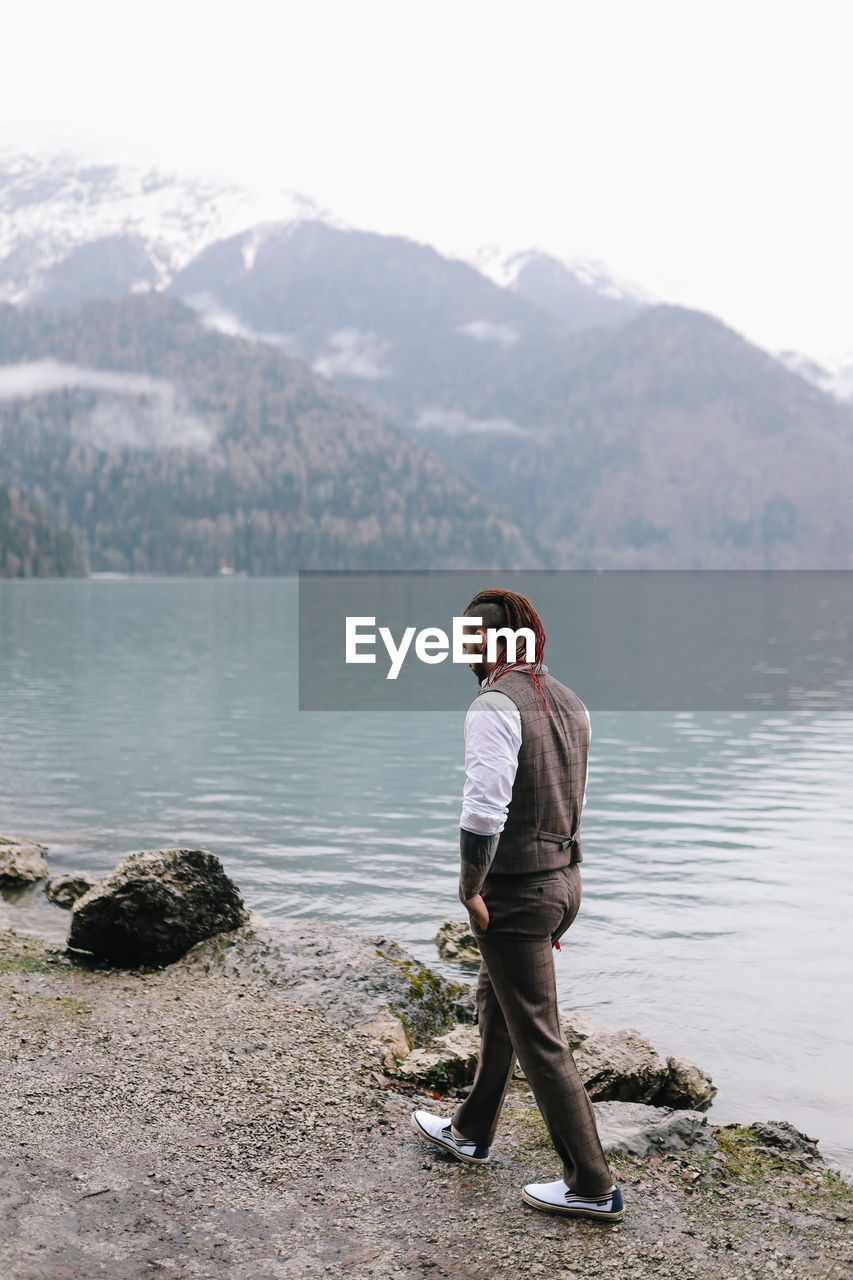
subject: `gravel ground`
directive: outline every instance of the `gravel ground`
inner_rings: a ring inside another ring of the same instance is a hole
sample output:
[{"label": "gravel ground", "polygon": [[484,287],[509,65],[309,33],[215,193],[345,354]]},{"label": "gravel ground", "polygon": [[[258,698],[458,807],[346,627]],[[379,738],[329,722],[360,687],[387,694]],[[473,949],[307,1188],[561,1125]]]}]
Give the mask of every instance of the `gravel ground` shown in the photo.
[{"label": "gravel ground", "polygon": [[833,1280],[853,1275],[850,1227],[853,1190],[831,1173],[758,1152],[748,1129],[720,1129],[721,1152],[691,1157],[613,1158],[627,1208],[621,1225],[556,1219],[523,1206],[519,1190],[526,1181],[555,1178],[561,1172],[527,1088],[512,1090],[490,1166],[466,1166],[417,1138],[408,1125],[416,1105],[447,1115],[456,1101],[406,1092],[380,1072],[378,1052],[362,1034],[330,1021],[321,1008],[266,980],[183,963],[161,970],[120,971],[72,962],[57,948],[10,930],[0,932],[0,1119],[8,1148],[0,1176],[0,1276],[5,1280],[129,1280],[160,1275],[209,1280],[379,1276],[387,1280],[450,1276],[468,1279],[538,1276],[561,1280],[592,1276]]}]

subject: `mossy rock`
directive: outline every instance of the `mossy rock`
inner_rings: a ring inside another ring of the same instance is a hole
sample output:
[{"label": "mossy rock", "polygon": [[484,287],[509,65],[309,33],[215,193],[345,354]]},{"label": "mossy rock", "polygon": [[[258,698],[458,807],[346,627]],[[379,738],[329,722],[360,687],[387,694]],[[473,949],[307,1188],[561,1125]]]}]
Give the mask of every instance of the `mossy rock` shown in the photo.
[{"label": "mossy rock", "polygon": [[203,966],[207,971],[231,973],[275,989],[280,988],[289,1001],[318,1005],[342,1025],[358,1027],[388,1010],[400,1018],[413,1044],[423,1044],[457,1023],[474,1021],[474,1000],[470,988],[446,980],[387,937],[365,934],[334,923],[307,918],[270,924],[252,912],[249,925],[195,945],[179,963]]}]

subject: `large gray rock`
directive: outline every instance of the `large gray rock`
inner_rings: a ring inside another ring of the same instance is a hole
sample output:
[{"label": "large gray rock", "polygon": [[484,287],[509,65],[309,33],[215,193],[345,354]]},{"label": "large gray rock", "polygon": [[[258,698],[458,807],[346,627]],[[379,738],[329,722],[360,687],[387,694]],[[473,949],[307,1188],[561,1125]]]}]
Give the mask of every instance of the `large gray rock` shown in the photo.
[{"label": "large gray rock", "polygon": [[754,1122],[749,1126],[756,1134],[765,1149],[772,1149],[774,1154],[781,1155],[790,1158],[809,1160],[822,1158],[818,1149],[817,1140],[810,1137],[785,1120],[775,1122]]},{"label": "large gray rock", "polygon": [[77,900],[97,883],[96,877],[84,872],[69,872],[53,875],[47,882],[44,887],[46,897],[60,907],[70,909]]},{"label": "large gray rock", "polygon": [[479,1055],[479,1033],[476,1027],[461,1024],[448,1032],[436,1038],[431,1047],[414,1049],[399,1066],[399,1075],[428,1085],[459,1086],[473,1082]]},{"label": "large gray rock", "polygon": [[693,1110],[679,1110],[636,1103],[613,1101],[594,1102],[594,1107],[599,1132],[605,1152],[623,1152],[638,1158],[644,1158],[656,1152],[673,1152],[686,1149],[709,1150],[718,1147],[716,1136],[705,1115]]},{"label": "large gray rock", "polygon": [[670,1056],[667,1060],[667,1075],[659,1092],[652,1100],[654,1105],[671,1107],[678,1109],[686,1108],[701,1111],[707,1110],[717,1092],[709,1074],[695,1064],[683,1058]]},{"label": "large gray rock", "polygon": [[560,1009],[559,1014],[562,1031],[570,1048],[574,1051],[586,1041],[602,1035],[606,1036],[611,1034],[610,1029],[589,1014],[584,1011],[574,1011],[570,1012]]},{"label": "large gray rock", "polygon": [[0,837],[0,886],[8,886],[32,883],[48,876],[50,872],[45,857],[47,847],[33,842],[20,842]]},{"label": "large gray rock", "polygon": [[448,920],[441,926],[435,939],[439,955],[445,960],[476,965],[480,965],[481,955],[469,923]]},{"label": "large gray rock", "polygon": [[589,1036],[573,1052],[580,1076],[592,1100],[616,1100],[630,1102],[650,1103],[660,1092],[668,1074],[667,1064],[654,1049],[650,1042],[635,1029],[628,1028]]},{"label": "large gray rock", "polygon": [[573,1053],[585,1086],[593,1099],[645,1103],[659,1107],[704,1111],[709,1107],[717,1091],[708,1073],[687,1059],[672,1056],[663,1061],[647,1039],[632,1029],[613,1031],[584,1011],[567,1012],[560,1010],[561,1028]]},{"label": "large gray rock", "polygon": [[130,854],[109,874],[80,897],[72,907],[68,946],[126,966],[167,964],[177,959],[200,940],[241,927],[249,919],[239,889],[227,876],[218,857],[204,850],[171,849]]},{"label": "large gray rock", "polygon": [[305,918],[282,920],[273,925],[251,911],[249,925],[226,935],[199,943],[179,962],[186,967],[201,965],[206,972],[219,971],[283,991],[290,1000],[323,1008],[333,1021],[356,1028],[390,1012],[401,1021],[410,1044],[423,1045],[460,1022],[474,1022],[474,1001],[470,987],[447,981],[390,939],[380,935],[363,933],[334,922]]}]

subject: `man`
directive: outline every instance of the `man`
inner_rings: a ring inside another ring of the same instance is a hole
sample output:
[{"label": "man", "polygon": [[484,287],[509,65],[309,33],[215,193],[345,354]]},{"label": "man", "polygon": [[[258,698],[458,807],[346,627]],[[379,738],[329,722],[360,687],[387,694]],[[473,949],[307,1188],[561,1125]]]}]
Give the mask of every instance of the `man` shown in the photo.
[{"label": "man", "polygon": [[[468,651],[481,688],[467,714],[465,726],[466,777],[460,831],[460,897],[468,912],[482,958],[476,994],[480,1037],[480,1056],[473,1086],[450,1120],[417,1110],[411,1119],[416,1132],[468,1163],[486,1163],[517,1056],[563,1165],[563,1179],[525,1186],[521,1195],[527,1204],[548,1212],[613,1221],[623,1218],[622,1197],[603,1152],[592,1106],[560,1028],[552,948],[575,919],[581,900],[579,825],[585,797],[590,726],[586,707],[572,691],[554,679],[541,661],[546,637],[537,613],[527,599],[510,591],[479,592],[466,609],[466,616],[481,618]],[[535,661],[508,661],[505,638],[489,663],[486,651],[487,630],[530,628],[535,639]]]}]

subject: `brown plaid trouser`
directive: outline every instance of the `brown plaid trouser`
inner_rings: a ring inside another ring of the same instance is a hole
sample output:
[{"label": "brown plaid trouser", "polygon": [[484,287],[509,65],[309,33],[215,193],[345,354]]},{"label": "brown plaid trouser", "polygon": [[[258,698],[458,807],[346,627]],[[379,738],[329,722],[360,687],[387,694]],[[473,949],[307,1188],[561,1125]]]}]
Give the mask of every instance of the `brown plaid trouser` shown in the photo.
[{"label": "brown plaid trouser", "polygon": [[607,1191],[615,1181],[601,1146],[592,1105],[560,1027],[552,946],[576,918],[581,898],[580,866],[576,864],[563,869],[519,875],[488,876],[481,893],[491,916],[486,932],[471,924],[482,956],[476,994],[480,1039],[480,1055],[473,1086],[452,1117],[453,1126],[469,1141],[491,1146],[517,1056],[563,1166],[565,1181],[576,1193],[593,1197]]}]

